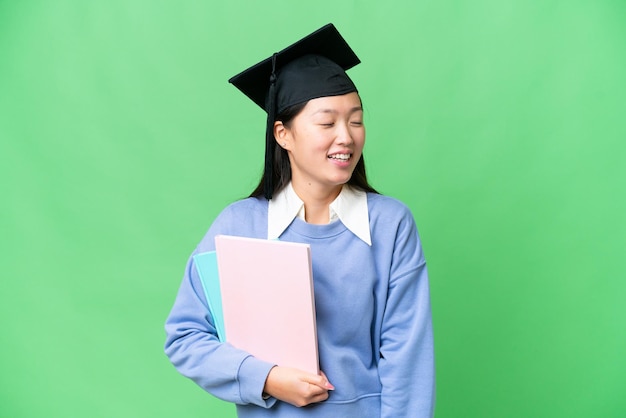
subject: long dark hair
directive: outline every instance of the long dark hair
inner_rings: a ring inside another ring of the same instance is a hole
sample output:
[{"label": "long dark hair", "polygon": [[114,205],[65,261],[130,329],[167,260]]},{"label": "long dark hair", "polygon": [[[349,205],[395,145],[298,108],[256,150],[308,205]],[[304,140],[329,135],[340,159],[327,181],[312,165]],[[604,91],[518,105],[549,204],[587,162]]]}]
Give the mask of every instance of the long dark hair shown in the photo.
[{"label": "long dark hair", "polygon": [[[291,168],[288,154],[286,150],[279,146],[275,146],[273,161],[272,180],[274,194],[283,189],[291,180]],[[362,154],[356,165],[352,175],[346,184],[366,192],[378,193],[367,181],[364,159]],[[275,117],[276,121],[280,121],[289,129],[293,120],[303,109],[307,105],[307,101],[290,107]],[[264,187],[266,174],[265,170],[258,184],[249,197],[259,197],[264,196]]]}]

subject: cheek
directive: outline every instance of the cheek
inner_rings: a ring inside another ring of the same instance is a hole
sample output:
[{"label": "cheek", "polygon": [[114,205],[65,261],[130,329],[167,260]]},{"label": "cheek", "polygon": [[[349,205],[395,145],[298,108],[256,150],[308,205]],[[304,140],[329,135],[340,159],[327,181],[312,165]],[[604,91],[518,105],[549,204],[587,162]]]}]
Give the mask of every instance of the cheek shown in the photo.
[{"label": "cheek", "polygon": [[364,129],[354,135],[353,138],[356,147],[357,147],[361,150],[363,149],[365,142],[365,131]]},{"label": "cheek", "polygon": [[318,130],[313,129],[302,133],[298,138],[299,144],[300,149],[306,152],[313,153],[324,151],[333,143],[333,135],[329,132]]},{"label": "cheek", "polygon": [[301,157],[307,158],[311,158],[321,153],[325,153],[327,148],[328,148],[329,142],[324,136],[318,132],[306,130],[301,130],[298,135],[293,137],[293,152]]}]

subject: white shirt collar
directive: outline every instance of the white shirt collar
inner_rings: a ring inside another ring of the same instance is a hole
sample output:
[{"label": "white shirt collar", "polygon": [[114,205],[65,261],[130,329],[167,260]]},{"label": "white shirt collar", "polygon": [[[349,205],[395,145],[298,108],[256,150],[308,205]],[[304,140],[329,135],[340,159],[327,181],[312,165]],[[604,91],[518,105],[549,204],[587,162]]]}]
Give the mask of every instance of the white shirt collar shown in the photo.
[{"label": "white shirt collar", "polygon": [[[371,240],[367,200],[367,193],[344,184],[339,195],[329,206],[330,221],[338,219],[353,233],[364,242],[371,246]],[[284,189],[274,195],[268,206],[268,239],[277,239],[287,228],[297,216],[304,218],[304,204],[293,189],[290,182]]]}]

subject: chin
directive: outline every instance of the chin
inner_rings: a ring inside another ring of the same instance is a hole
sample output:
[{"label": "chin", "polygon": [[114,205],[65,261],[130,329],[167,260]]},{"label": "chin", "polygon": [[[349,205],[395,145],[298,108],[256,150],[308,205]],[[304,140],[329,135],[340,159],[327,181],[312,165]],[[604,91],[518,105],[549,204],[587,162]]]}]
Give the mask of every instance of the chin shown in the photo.
[{"label": "chin", "polygon": [[337,186],[342,186],[348,183],[349,182],[351,177],[347,177],[349,178],[335,179],[332,183]]}]

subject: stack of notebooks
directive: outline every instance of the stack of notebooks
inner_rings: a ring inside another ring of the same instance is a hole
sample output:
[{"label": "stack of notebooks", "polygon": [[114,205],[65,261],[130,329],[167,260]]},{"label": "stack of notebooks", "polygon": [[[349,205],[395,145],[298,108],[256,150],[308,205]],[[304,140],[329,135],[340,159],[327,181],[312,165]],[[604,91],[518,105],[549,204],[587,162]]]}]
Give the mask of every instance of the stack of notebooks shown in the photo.
[{"label": "stack of notebooks", "polygon": [[258,358],[282,366],[294,367],[317,374],[319,369],[310,246],[306,244],[220,235],[215,237],[216,251],[197,254],[193,257],[215,325],[219,339],[248,352]]}]

